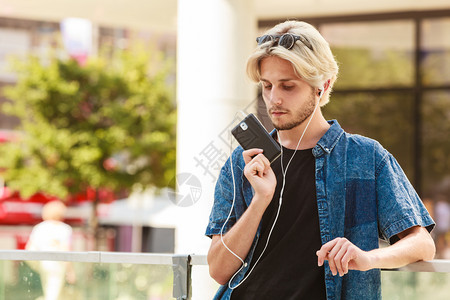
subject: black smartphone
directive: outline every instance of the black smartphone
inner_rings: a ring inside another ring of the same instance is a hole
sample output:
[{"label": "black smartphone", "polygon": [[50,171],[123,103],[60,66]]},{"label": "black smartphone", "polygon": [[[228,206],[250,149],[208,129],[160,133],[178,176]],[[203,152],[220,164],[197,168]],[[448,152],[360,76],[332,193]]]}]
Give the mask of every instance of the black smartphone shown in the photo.
[{"label": "black smartphone", "polygon": [[254,148],[263,149],[263,153],[266,157],[271,163],[280,156],[281,150],[280,146],[275,140],[267,131],[262,124],[255,115],[251,113],[244,118],[238,125],[234,127],[231,131],[233,135],[242,147],[246,150]]}]

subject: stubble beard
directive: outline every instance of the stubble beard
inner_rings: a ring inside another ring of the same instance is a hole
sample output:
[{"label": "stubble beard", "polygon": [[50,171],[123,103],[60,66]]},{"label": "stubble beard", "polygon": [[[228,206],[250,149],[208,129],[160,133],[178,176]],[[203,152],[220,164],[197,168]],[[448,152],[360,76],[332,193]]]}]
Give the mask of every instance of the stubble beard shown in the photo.
[{"label": "stubble beard", "polygon": [[[271,119],[273,125],[275,129],[279,130],[290,130],[300,125],[311,116],[314,111],[315,105],[315,96],[314,92],[312,92],[307,102],[301,107],[299,111],[297,111],[293,112],[293,116],[294,118],[293,120],[289,120],[285,123],[283,124],[279,124],[275,123],[273,119]],[[282,108],[278,107],[273,107],[270,109],[268,109],[268,113],[270,117],[271,115],[272,117],[271,110],[282,110]]]}]

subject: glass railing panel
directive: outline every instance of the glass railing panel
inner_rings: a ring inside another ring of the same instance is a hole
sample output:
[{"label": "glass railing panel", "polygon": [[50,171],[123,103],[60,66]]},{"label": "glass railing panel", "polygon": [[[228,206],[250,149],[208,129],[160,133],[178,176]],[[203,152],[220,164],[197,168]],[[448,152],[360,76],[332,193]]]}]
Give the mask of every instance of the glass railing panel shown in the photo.
[{"label": "glass railing panel", "polygon": [[[75,276],[75,281],[63,277],[63,286],[61,290],[59,299],[69,299],[74,300],[83,299],[121,299],[125,300],[132,299],[155,300],[172,299],[173,279],[173,270],[172,265],[133,264],[127,263],[95,263],[71,262]],[[44,292],[43,285],[46,277],[43,267],[48,264],[35,261],[12,261],[2,260],[0,264],[0,300],[7,299],[43,299]],[[55,269],[54,263],[61,265],[66,263],[52,261],[49,266]],[[48,277],[48,281],[56,280]]]},{"label": "glass railing panel", "polygon": [[[209,276],[206,255],[182,255],[99,252],[68,252],[64,253],[50,252],[30,252],[21,250],[9,251],[0,249],[0,300],[7,299],[36,299],[43,300],[45,280],[41,267],[35,266],[44,263],[47,267],[52,264],[70,264],[74,271],[76,281],[65,280],[59,299],[69,299],[73,300],[84,299],[120,300],[137,299],[156,300],[175,299],[174,294],[193,297],[188,299],[211,299],[220,286]],[[429,262],[419,262],[408,265],[397,270],[382,270],[382,293],[383,299],[431,299],[436,300],[447,299],[450,294],[450,260],[434,260]]]},{"label": "glass railing panel", "polygon": [[192,299],[213,299],[214,296],[220,285],[211,278],[209,274],[209,269],[207,265],[193,265],[191,270],[192,288]]},{"label": "glass railing panel", "polygon": [[450,273],[430,272],[414,272],[392,271],[382,271],[382,300],[401,300],[405,299],[412,300],[421,300],[425,299],[442,300],[448,300],[450,293]]}]

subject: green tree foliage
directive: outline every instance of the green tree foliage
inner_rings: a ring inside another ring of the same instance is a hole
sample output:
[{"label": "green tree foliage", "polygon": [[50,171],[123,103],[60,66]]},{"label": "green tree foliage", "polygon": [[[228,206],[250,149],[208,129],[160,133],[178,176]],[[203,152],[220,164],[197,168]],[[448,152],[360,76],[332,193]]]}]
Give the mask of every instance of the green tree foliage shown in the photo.
[{"label": "green tree foliage", "polygon": [[170,81],[173,63],[140,50],[119,52],[112,58],[92,58],[83,67],[73,60],[54,59],[44,64],[36,57],[30,57],[25,61],[16,61],[14,66],[18,74],[18,84],[4,89],[4,93],[10,101],[2,106],[2,111],[21,120],[19,130],[23,133],[17,142],[6,143],[0,146],[0,168],[4,169],[2,175],[10,188],[19,192],[25,198],[39,191],[65,199],[70,195],[85,191],[89,187],[97,190],[130,191],[135,184],[141,187],[164,187],[175,174],[176,142],[176,113],[173,86]]}]

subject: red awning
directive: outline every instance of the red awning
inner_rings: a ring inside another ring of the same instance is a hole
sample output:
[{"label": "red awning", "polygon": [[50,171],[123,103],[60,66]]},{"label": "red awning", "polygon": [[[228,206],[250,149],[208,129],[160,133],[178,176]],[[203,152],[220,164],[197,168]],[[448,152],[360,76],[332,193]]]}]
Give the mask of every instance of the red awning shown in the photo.
[{"label": "red awning", "polygon": [[[48,202],[56,200],[59,198],[46,195],[42,193],[37,193],[27,199],[21,198],[19,192],[12,192],[6,187],[0,188],[0,225],[18,225],[23,224],[30,225],[34,225],[42,221],[41,215],[42,207]],[[68,207],[77,207],[87,202],[92,202],[95,197],[95,191],[89,188],[86,193],[82,193],[70,197],[66,203]],[[72,216],[64,221],[72,225],[79,225],[88,221],[89,216],[83,215],[78,216]],[[98,193],[102,203],[111,203],[114,199],[114,194],[111,192],[106,190],[102,190]]]}]

